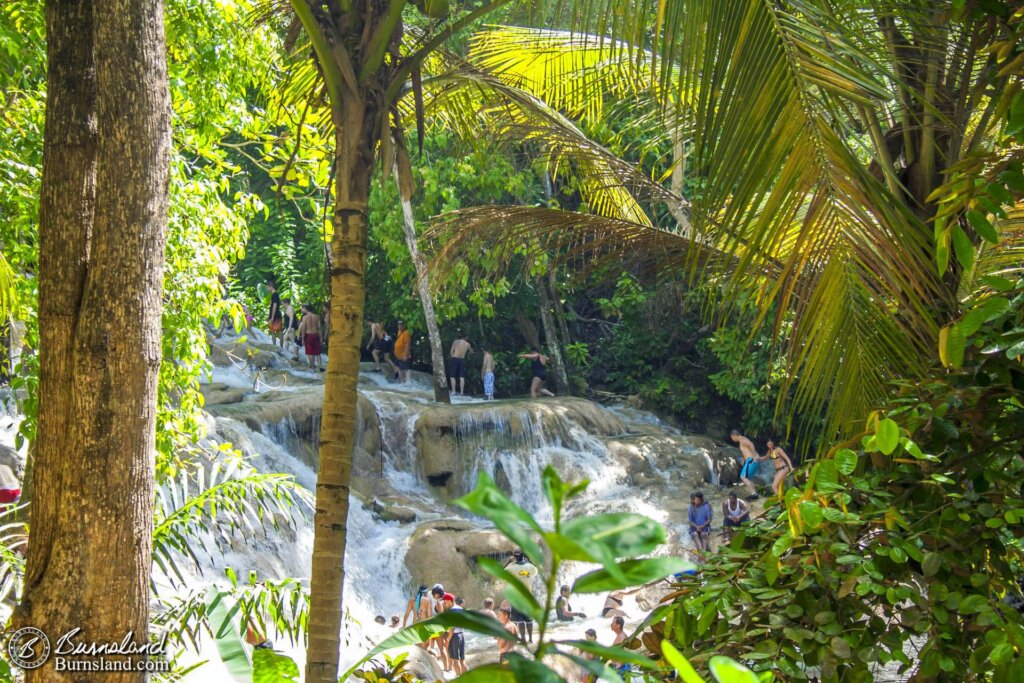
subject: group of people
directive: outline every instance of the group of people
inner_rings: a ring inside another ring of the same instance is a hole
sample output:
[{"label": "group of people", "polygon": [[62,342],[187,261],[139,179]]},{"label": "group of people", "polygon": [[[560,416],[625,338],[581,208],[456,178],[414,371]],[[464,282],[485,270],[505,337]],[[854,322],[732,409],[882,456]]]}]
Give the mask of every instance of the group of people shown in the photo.
[{"label": "group of people", "polygon": [[397,324],[397,334],[393,337],[389,334],[382,322],[376,322],[368,319],[366,323],[370,331],[370,338],[366,347],[371,353],[374,360],[373,372],[382,372],[381,360],[391,369],[392,379],[407,383],[411,366],[411,335],[404,322],[399,320]]},{"label": "group of people", "polygon": [[759,456],[753,442],[735,429],[730,434],[732,440],[737,443],[744,457],[740,472],[740,479],[749,490],[751,495],[746,499],[755,500],[759,497],[756,487],[751,479],[756,473],[757,463],[768,459],[773,463],[775,471],[772,486],[773,493],[781,496],[783,482],[793,471],[793,464],[787,453],[771,440],[767,441],[765,455]]},{"label": "group of people", "polygon": [[304,350],[311,368],[320,372],[325,370],[321,358],[324,347],[322,340],[327,337],[327,327],[329,319],[329,308],[325,306],[323,318],[315,312],[310,304],[301,304],[302,317],[297,315],[290,298],[281,298],[275,281],[271,280],[266,284],[271,294],[268,316],[268,329],[274,346],[279,346],[286,354],[291,345],[295,346],[293,360],[299,360],[299,350]]}]

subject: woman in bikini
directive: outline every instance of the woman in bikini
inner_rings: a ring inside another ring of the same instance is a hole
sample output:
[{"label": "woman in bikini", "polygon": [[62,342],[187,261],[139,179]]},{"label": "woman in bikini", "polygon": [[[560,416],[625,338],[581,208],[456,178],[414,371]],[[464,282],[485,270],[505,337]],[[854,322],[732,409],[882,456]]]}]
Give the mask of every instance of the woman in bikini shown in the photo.
[{"label": "woman in bikini", "polygon": [[793,470],[793,466],[791,461],[783,449],[776,447],[773,441],[769,440],[767,444],[767,454],[757,459],[760,460],[770,459],[775,467],[775,474],[772,486],[772,490],[781,498],[782,494],[782,486],[786,478]]}]

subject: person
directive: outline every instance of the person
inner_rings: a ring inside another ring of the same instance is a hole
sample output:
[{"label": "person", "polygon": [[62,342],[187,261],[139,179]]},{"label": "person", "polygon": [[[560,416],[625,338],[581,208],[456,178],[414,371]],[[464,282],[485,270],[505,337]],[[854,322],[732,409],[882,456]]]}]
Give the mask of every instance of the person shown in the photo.
[{"label": "person", "polygon": [[629,592],[618,590],[610,592],[605,601],[602,611],[602,617],[606,618],[617,616],[626,616],[622,608],[624,603],[624,597],[638,592],[643,587],[639,587]]},{"label": "person", "polygon": [[251,311],[247,305],[243,303],[242,305],[241,305],[246,322],[246,332],[250,337],[254,337],[255,333],[253,329],[254,317]]},{"label": "person", "polygon": [[407,609],[402,620],[402,627],[405,628],[408,624],[411,615],[414,623],[427,619],[431,617],[431,604],[429,599],[425,599],[429,588],[425,584],[421,584],[418,588],[416,594],[408,600]]},{"label": "person", "polygon": [[466,355],[472,350],[472,346],[468,340],[468,334],[462,333],[457,339],[453,341],[450,349],[451,367],[450,380],[453,393],[458,393],[465,394],[465,378],[466,374],[465,361]]},{"label": "person", "polygon": [[284,334],[282,342],[282,350],[286,353],[291,343],[295,343],[296,349],[292,360],[298,360],[298,352],[299,346],[296,339],[299,322],[290,298],[285,298],[282,300],[283,306],[283,314]]},{"label": "person", "polygon": [[494,359],[492,354],[488,350],[484,350],[481,370],[481,374],[483,381],[484,392],[486,400],[494,400],[494,395],[495,378],[494,371]]},{"label": "person", "polygon": [[[518,635],[518,629],[511,621],[511,612],[509,608],[501,608],[498,612],[498,619],[505,629],[514,637]],[[515,640],[498,639],[499,657],[499,663],[505,663],[507,660],[507,656],[513,649],[515,645]]]},{"label": "person", "polygon": [[730,492],[727,500],[722,502],[723,522],[723,528],[726,534],[726,539],[731,538],[731,529],[738,527],[749,521],[749,506],[745,501],[739,500],[735,492]]},{"label": "person", "polygon": [[22,493],[21,484],[11,467],[5,464],[0,464],[0,512],[4,512],[11,506],[17,503]]},{"label": "person", "polygon": [[492,618],[497,619],[497,615],[495,609],[494,600],[489,597],[484,599],[482,608],[481,613]]},{"label": "person", "polygon": [[403,382],[409,381],[409,372],[411,368],[411,335],[403,321],[398,321],[398,333],[394,345],[394,355],[397,361],[398,369],[393,377]]},{"label": "person", "polygon": [[322,350],[320,336],[320,317],[314,313],[311,305],[302,305],[303,315],[298,331],[299,338],[303,340],[305,351],[311,367],[321,372],[325,371],[321,364],[321,357]]},{"label": "person", "polygon": [[519,354],[520,358],[528,359],[532,361],[531,368],[532,372],[531,389],[531,397],[536,398],[540,396],[554,396],[554,394],[543,387],[546,377],[546,366],[549,360],[548,357],[543,355],[534,347],[531,352]]},{"label": "person", "polygon": [[394,629],[399,627],[400,621],[399,615],[395,614],[391,616],[390,623],[390,627]]},{"label": "person", "polygon": [[757,463],[759,459],[753,443],[746,437],[740,434],[738,430],[735,429],[731,431],[731,439],[738,444],[741,451],[744,457],[744,461],[741,467],[740,474],[740,478],[744,485],[749,489],[751,494],[746,500],[755,500],[759,497],[755,485],[751,479],[756,473]]},{"label": "person", "polygon": [[691,501],[688,513],[689,530],[697,549],[698,556],[703,556],[704,552],[710,549],[709,541],[711,524],[713,516],[711,505],[705,501],[703,493],[696,492],[691,495]]},{"label": "person", "polygon": [[777,447],[770,439],[767,444],[767,451],[766,455],[759,458],[759,460],[765,460],[769,459],[773,462],[775,469],[775,473],[772,485],[772,489],[780,498],[782,495],[782,487],[786,478],[793,470],[793,466],[789,457],[782,448]]},{"label": "person", "polygon": [[[615,636],[613,642],[613,646],[620,646],[624,642],[626,638],[624,630],[624,618],[621,616],[616,616],[612,619],[610,628]],[[621,663],[612,661],[608,663],[615,668],[620,674],[625,673],[630,669],[629,663]]]},{"label": "person", "polygon": [[376,615],[374,620],[377,624],[382,625],[386,625],[387,621],[385,617],[382,615]]},{"label": "person", "polygon": [[370,339],[366,348],[371,351],[374,361],[373,372],[381,372],[381,355],[391,369],[392,373],[397,373],[398,369],[391,359],[391,355],[393,344],[393,340],[386,330],[382,323],[367,320],[370,330]]},{"label": "person", "polygon": [[[435,615],[440,614],[446,610],[448,604],[454,602],[454,596],[446,592],[442,584],[435,584],[431,590],[431,594],[434,600],[434,611]],[[439,650],[443,671],[451,671],[451,665],[446,646],[446,636],[442,635],[434,638],[429,642],[435,643]]]},{"label": "person", "polygon": [[266,637],[266,636],[250,618],[247,623],[245,639],[247,644],[251,645],[255,649],[273,649],[273,642]]},{"label": "person", "polygon": [[[452,627],[449,631],[447,638],[447,646],[449,658],[451,662],[452,668],[457,677],[466,671],[465,660],[465,646],[464,631],[462,627]],[[453,611],[459,611],[464,610],[464,600],[461,596],[454,599],[454,604],[448,608]]]},{"label": "person", "polygon": [[585,613],[573,611],[568,601],[571,593],[569,585],[562,585],[560,589],[560,595],[556,602],[555,608],[557,621],[572,621],[575,617],[586,618]]},{"label": "person", "polygon": [[322,337],[322,345],[325,353],[329,353],[329,344],[331,327],[330,310],[330,303],[328,302],[323,305],[321,317]]},{"label": "person", "polygon": [[[505,564],[505,568],[525,585],[528,591],[531,590],[533,580],[538,574],[538,568],[530,562],[521,549],[516,549],[513,553],[512,558]],[[531,618],[512,607],[510,608],[512,622],[518,627],[520,637],[532,642],[533,623]]]},{"label": "person", "polygon": [[281,300],[277,290],[275,281],[269,279],[267,286],[271,294],[268,322],[268,326],[272,339],[273,346],[282,346],[282,339],[281,335],[282,327],[282,317]]}]

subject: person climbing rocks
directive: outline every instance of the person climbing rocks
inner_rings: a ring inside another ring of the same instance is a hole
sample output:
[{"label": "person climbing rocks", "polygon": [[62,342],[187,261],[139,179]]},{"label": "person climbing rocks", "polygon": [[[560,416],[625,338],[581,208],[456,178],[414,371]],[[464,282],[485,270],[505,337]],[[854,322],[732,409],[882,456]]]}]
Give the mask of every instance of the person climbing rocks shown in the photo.
[{"label": "person climbing rocks", "polygon": [[493,356],[489,350],[484,350],[481,371],[481,376],[483,380],[483,387],[486,400],[494,400],[495,378],[494,370],[495,365]]},{"label": "person climbing rocks", "polygon": [[586,619],[586,614],[579,612],[573,611],[569,602],[569,598],[571,594],[571,588],[567,585],[562,585],[560,589],[560,594],[555,606],[557,620],[565,622],[570,621],[577,617],[582,619]]},{"label": "person climbing rocks", "polygon": [[703,556],[704,552],[710,549],[710,532],[713,513],[711,506],[705,501],[703,493],[697,491],[691,495],[691,502],[688,512],[689,530],[695,544],[699,558]]},{"label": "person climbing rocks", "polygon": [[453,341],[450,350],[450,382],[453,393],[458,393],[465,394],[465,384],[466,368],[465,363],[467,354],[471,352],[472,346],[468,340],[468,334],[462,332],[458,338]]},{"label": "person climbing rocks", "polygon": [[629,595],[633,595],[643,588],[643,585],[631,591],[627,591],[618,590],[610,592],[605,601],[601,615],[604,618],[619,616],[625,616],[626,612],[622,609],[624,604],[624,598]]},{"label": "person climbing rocks", "polygon": [[321,356],[322,350],[320,336],[320,317],[313,312],[313,308],[309,305],[302,305],[303,315],[298,331],[299,338],[303,341],[304,348],[311,367],[321,372],[325,371],[321,364]]},{"label": "person climbing rocks", "polygon": [[775,468],[775,473],[772,485],[772,491],[781,498],[782,494],[782,487],[787,477],[793,470],[793,466],[789,457],[783,449],[775,445],[773,441],[769,440],[767,444],[767,453],[758,460],[771,460]]},{"label": "person climbing rocks", "polygon": [[290,298],[285,298],[282,300],[283,306],[283,319],[284,333],[282,341],[282,350],[286,353],[290,345],[294,343],[296,347],[293,360],[299,360],[298,355],[299,346],[297,340],[297,331],[299,326],[299,322]]},{"label": "person climbing rocks", "polygon": [[274,280],[267,281],[267,287],[271,294],[268,321],[268,327],[272,340],[274,346],[283,346],[281,333],[283,325],[282,318],[281,299]]},{"label": "person climbing rocks", "polygon": [[536,398],[542,395],[552,397],[555,395],[544,387],[544,383],[546,380],[546,366],[549,360],[547,356],[541,354],[537,348],[533,348],[531,352],[519,354],[519,357],[532,361],[531,366],[532,377],[530,393],[532,398]]},{"label": "person climbing rocks", "polygon": [[723,529],[727,540],[731,539],[732,529],[739,527],[749,521],[749,506],[745,501],[738,499],[736,492],[730,492],[727,500],[722,502],[723,520]]},{"label": "person climbing rocks", "polygon": [[[538,572],[537,567],[529,561],[521,549],[516,549],[513,553],[512,557],[505,565],[505,569],[522,582],[528,591],[532,591],[532,583]],[[510,606],[512,622],[518,627],[520,637],[532,643],[533,623],[529,616],[522,613]]]},{"label": "person climbing rocks", "polygon": [[381,357],[390,368],[392,375],[398,375],[398,369],[391,357],[394,341],[387,332],[383,323],[367,320],[370,330],[370,340],[366,348],[371,351],[372,356],[374,360],[373,372],[381,372]]},{"label": "person climbing rocks", "polygon": [[751,440],[740,434],[739,430],[733,429],[730,435],[732,440],[737,443],[744,457],[744,461],[741,467],[740,474],[740,478],[743,483],[749,490],[751,494],[746,500],[755,500],[759,497],[755,486],[751,478],[756,474],[759,458],[754,445]]},{"label": "person climbing rocks", "polygon": [[398,320],[398,333],[394,345],[394,355],[397,361],[398,369],[393,378],[408,383],[411,366],[411,335],[404,322]]}]

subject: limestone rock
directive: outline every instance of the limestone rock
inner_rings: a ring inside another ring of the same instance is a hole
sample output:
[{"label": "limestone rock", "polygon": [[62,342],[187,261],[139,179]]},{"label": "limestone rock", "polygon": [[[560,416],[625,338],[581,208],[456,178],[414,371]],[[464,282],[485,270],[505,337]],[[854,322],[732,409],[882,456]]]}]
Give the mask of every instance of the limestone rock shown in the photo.
[{"label": "limestone rock", "polygon": [[479,606],[485,597],[492,597],[500,602],[502,588],[477,566],[476,557],[487,556],[498,559],[506,557],[515,549],[513,543],[495,530],[476,530],[471,523],[460,520],[440,520],[421,524],[410,540],[406,560],[406,566],[412,579],[410,589],[416,585],[442,583],[449,592],[465,598],[468,607]]},{"label": "limestone rock", "polygon": [[383,521],[395,521],[403,523],[410,523],[415,521],[417,517],[415,510],[401,505],[391,504],[378,499],[374,499],[371,504],[371,508],[377,517]]}]

